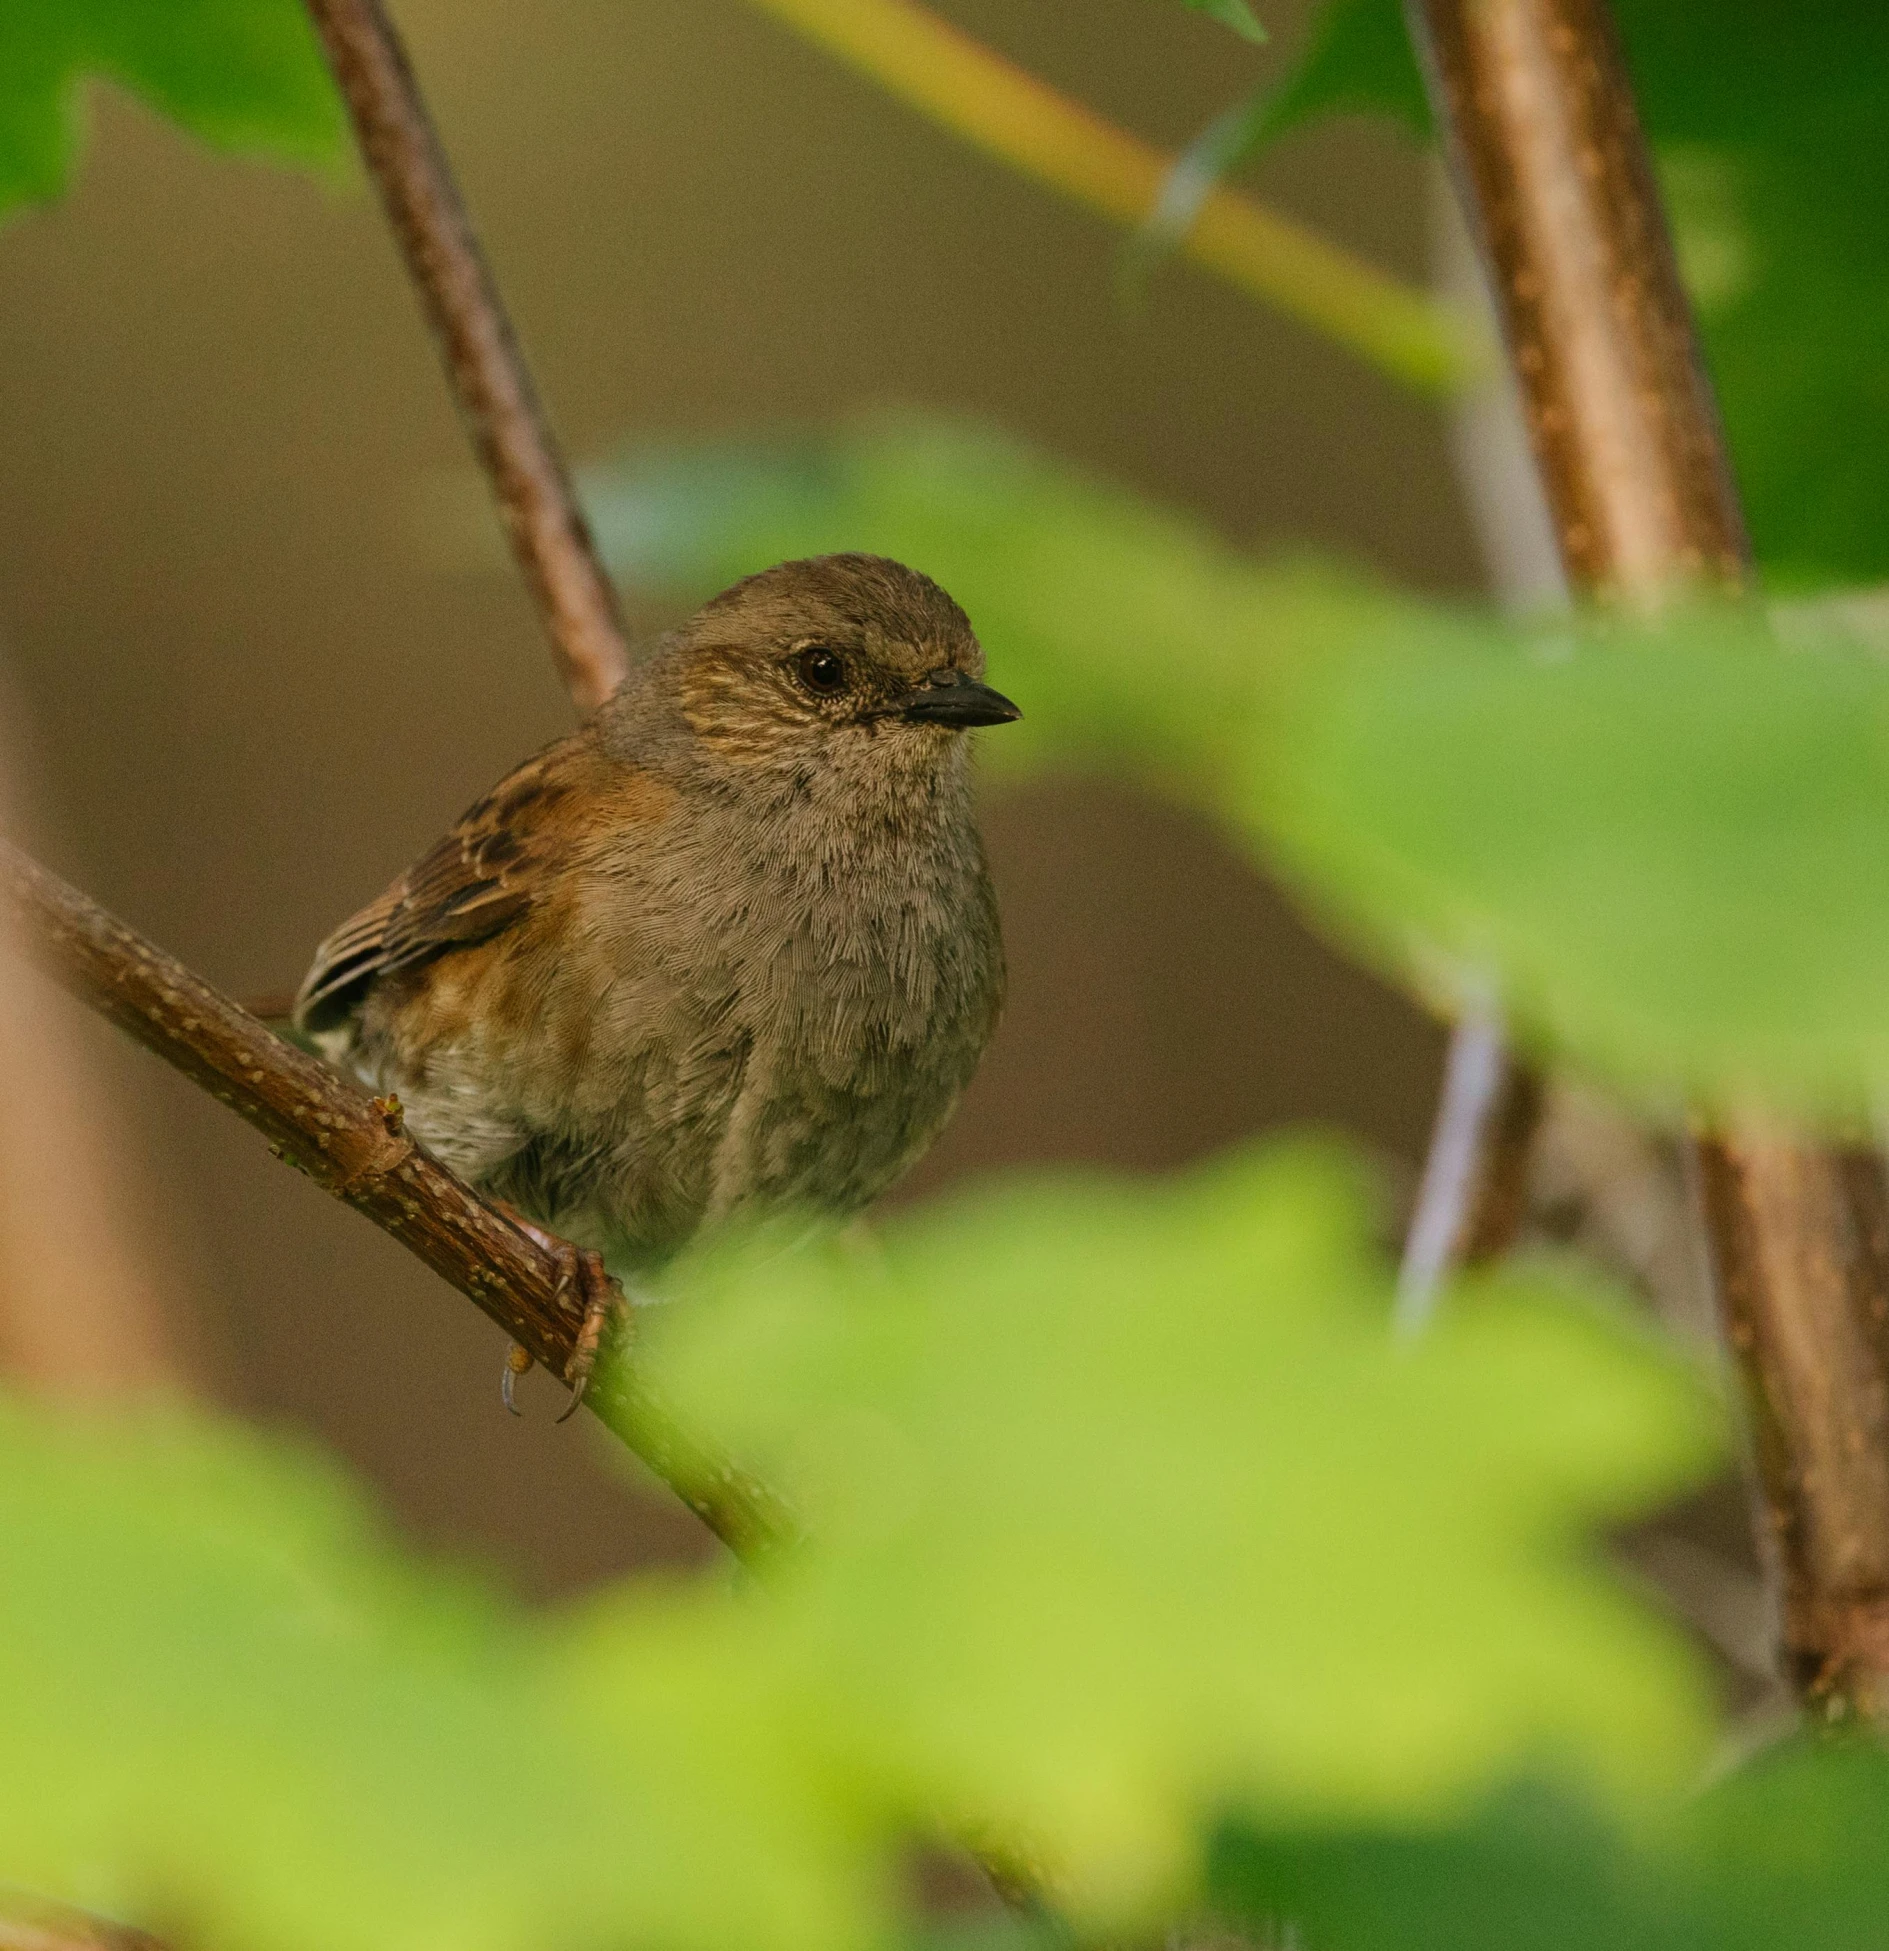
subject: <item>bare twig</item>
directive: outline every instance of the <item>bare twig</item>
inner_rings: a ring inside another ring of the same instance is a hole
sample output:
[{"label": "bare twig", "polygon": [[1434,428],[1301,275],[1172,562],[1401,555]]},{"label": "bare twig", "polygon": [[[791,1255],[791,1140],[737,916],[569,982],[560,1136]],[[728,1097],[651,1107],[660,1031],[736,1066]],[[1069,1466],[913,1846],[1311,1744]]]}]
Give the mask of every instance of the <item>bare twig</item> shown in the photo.
[{"label": "bare twig", "polygon": [[513,548],[547,624],[560,674],[581,712],[595,709],[619,684],[630,661],[620,613],[508,319],[396,32],[378,0],[307,0],[354,121],[358,139],[441,346],[450,384],[493,487]]},{"label": "bare twig", "polygon": [[[1431,1318],[1440,1282],[1453,1266],[1498,1256],[1511,1246],[1528,1217],[1534,1159],[1545,1118],[1547,1089],[1507,1048],[1492,985],[1484,996],[1468,1001],[1452,1030],[1433,1132],[1400,1273],[1396,1322],[1401,1332],[1413,1333]],[[1568,601],[1566,584],[1509,371],[1492,364],[1450,403],[1456,461],[1495,590],[1505,606],[1519,610]],[[1493,343],[1497,333],[1482,269],[1445,176],[1436,170],[1432,197],[1437,284],[1443,295]]]},{"label": "bare twig", "polygon": [[[276,1154],[370,1219],[463,1293],[554,1375],[568,1370],[584,1313],[558,1255],[489,1206],[409,1136],[395,1099],[374,1099],[277,1037],[207,983],[12,846],[0,842],[0,888],[58,976],[74,993],[259,1129]],[[584,1400],[737,1554],[753,1559],[792,1534],[788,1512],[766,1488],[689,1438],[620,1349],[601,1362]]]},{"label": "bare twig", "polygon": [[[1570,583],[1647,608],[1689,583],[1745,584],[1749,547],[1627,75],[1603,0],[1405,0],[1459,188],[1482,246]],[[1748,1128],[1701,1139],[1697,1154],[1704,1209],[1728,1331],[1754,1406],[1771,1559],[1781,1582],[1785,1656],[1799,1691],[1831,1712],[1889,1713],[1889,1196],[1875,1155],[1814,1149],[1783,1134]]]},{"label": "bare twig", "polygon": [[1441,1281],[1451,1267],[1495,1258],[1512,1243],[1525,1217],[1531,1144],[1542,1114],[1543,1092],[1539,1078],[1508,1051],[1499,1017],[1488,1008],[1467,1009],[1453,1030],[1435,1125],[1399,1276],[1394,1318],[1398,1332],[1412,1335],[1428,1323]]},{"label": "bare twig", "polygon": [[1571,586],[1655,605],[1678,583],[1708,575],[1735,587],[1744,580],[1748,550],[1709,383],[1705,378],[1631,89],[1601,0],[1408,0],[1457,180],[1486,260]]},{"label": "bare twig", "polygon": [[[1139,227],[1157,209],[1174,173],[1177,159],[1117,127],[912,0],[753,0],[758,5],[933,120],[1018,170],[1120,224]],[[1204,197],[1177,250],[1237,288],[1312,326],[1394,378],[1427,393],[1445,392],[1465,375],[1473,350],[1457,318],[1430,296],[1232,188],[1217,184]]]}]

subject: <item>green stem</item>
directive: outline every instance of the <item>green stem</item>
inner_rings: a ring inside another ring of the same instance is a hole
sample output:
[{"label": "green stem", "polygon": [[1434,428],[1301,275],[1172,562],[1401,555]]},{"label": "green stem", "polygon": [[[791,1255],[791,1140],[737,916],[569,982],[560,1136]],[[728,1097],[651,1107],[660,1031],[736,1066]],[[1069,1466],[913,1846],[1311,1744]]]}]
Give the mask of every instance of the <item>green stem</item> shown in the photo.
[{"label": "green stem", "polygon": [[[1139,227],[1155,208],[1176,160],[1052,88],[911,0],[753,0],[756,4],[946,128],[1019,170],[1121,224]],[[1427,394],[1445,394],[1462,381],[1471,363],[1464,324],[1439,301],[1237,191],[1219,185],[1208,193],[1180,247],[1182,254],[1246,292],[1310,325],[1392,377]]]}]

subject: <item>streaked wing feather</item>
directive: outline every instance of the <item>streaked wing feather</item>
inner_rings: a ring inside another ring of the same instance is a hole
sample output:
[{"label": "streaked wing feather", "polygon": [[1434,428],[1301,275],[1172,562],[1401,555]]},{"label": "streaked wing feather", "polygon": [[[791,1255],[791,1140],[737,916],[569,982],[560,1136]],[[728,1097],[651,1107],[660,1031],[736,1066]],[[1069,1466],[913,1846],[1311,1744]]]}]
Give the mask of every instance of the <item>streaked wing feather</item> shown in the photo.
[{"label": "streaked wing feather", "polygon": [[421,965],[451,950],[487,940],[522,918],[555,865],[554,848],[565,837],[563,820],[544,821],[546,812],[578,791],[592,744],[581,731],[525,762],[467,812],[444,838],[375,900],[336,930],[319,948],[298,998],[294,1020],[299,1028],[315,1035],[337,1026],[360,1005],[372,984],[384,974]]}]

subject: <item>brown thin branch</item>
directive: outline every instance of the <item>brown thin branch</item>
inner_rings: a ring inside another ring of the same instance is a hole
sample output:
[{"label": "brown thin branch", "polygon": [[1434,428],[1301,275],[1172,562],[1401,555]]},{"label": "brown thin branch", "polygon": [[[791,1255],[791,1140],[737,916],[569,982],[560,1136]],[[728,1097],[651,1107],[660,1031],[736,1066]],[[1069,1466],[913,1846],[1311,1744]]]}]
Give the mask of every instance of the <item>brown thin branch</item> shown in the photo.
[{"label": "brown thin branch", "polygon": [[[1622,58],[1603,0],[1405,0],[1460,193],[1479,238],[1569,579],[1577,589],[1649,607],[1702,580],[1739,588],[1748,578],[1748,546],[1719,425]],[[1830,1712],[1889,1713],[1889,1193],[1876,1155],[1812,1147],[1779,1133],[1749,1126],[1700,1139],[1697,1172],[1726,1326],[1752,1402],[1770,1558],[1781,1585],[1785,1659],[1800,1693]]]},{"label": "brown thin branch", "polygon": [[[323,1064],[282,1041],[219,991],[12,846],[0,841],[0,888],[56,976],[75,994],[249,1122],[268,1139],[272,1151],[379,1226],[471,1300],[552,1374],[566,1375],[582,1320],[582,1304],[567,1286],[558,1256],[488,1205],[406,1133],[397,1100],[370,1097]],[[792,1535],[790,1516],[770,1491],[690,1438],[621,1350],[607,1351],[584,1399],[587,1406],[686,1501],[734,1552],[752,1559]]]},{"label": "brown thin branch", "polygon": [[628,647],[620,613],[519,347],[396,31],[378,0],[307,0],[311,14],[355,123],[358,139],[442,351],[449,383],[494,491],[512,546],[545,621],[561,677],[580,710],[588,713],[611,694],[629,667]]}]

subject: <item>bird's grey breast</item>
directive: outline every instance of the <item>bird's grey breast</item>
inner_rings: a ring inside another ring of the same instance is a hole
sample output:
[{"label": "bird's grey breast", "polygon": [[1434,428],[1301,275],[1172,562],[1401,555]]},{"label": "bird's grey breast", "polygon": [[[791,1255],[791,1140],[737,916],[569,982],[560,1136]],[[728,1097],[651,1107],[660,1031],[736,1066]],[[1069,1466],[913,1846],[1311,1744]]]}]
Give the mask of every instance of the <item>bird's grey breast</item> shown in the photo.
[{"label": "bird's grey breast", "polygon": [[718,1111],[722,1124],[699,1196],[704,1216],[798,1204],[841,1214],[859,1209],[898,1176],[932,1139],[975,1067],[1002,1001],[1003,961],[996,912],[966,785],[947,779],[941,792],[883,818],[837,817],[817,803],[785,806],[759,828],[748,809],[702,807],[665,861],[644,867],[642,900],[666,915],[659,933],[670,949],[675,1060],[699,1077],[717,1067],[728,1082]]}]

